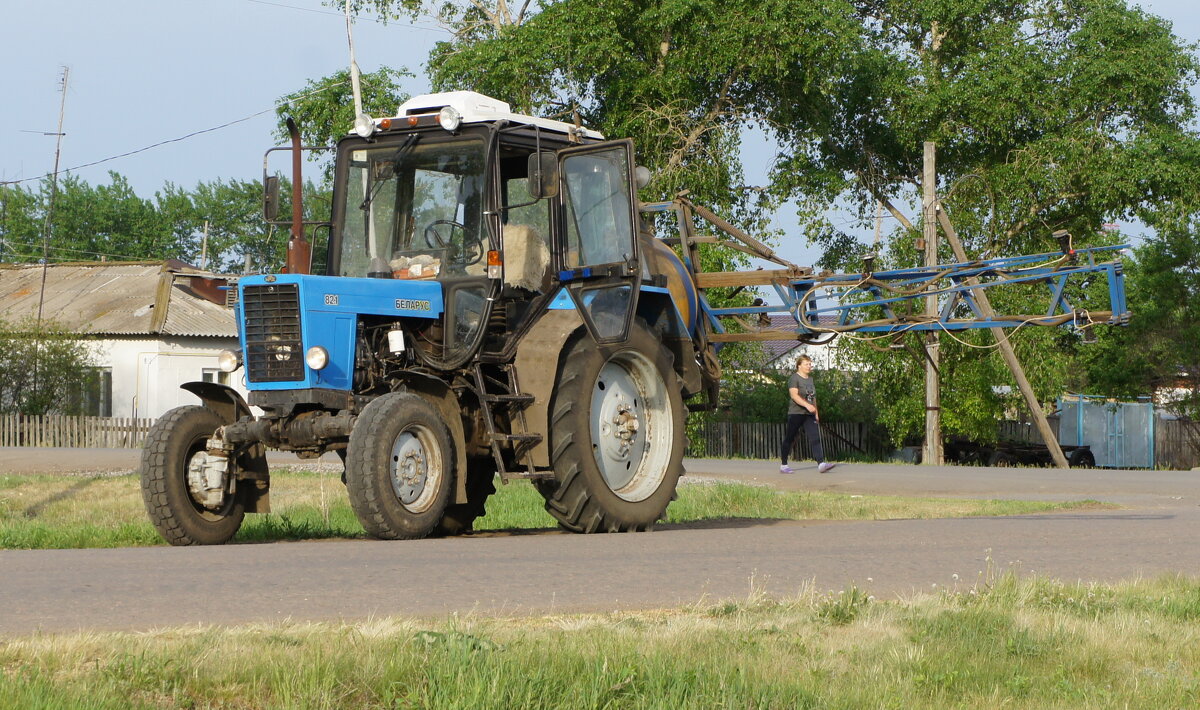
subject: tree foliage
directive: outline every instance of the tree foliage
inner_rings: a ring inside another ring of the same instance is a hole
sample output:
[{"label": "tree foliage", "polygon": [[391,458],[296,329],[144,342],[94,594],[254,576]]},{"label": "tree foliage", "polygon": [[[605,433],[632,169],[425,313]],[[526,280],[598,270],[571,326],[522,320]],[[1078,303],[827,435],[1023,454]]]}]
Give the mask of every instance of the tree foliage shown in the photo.
[{"label": "tree foliage", "polygon": [[[352,88],[349,70],[342,70],[325,77],[308,81],[304,87],[277,100],[278,123],[275,130],[275,138],[284,143],[291,141],[285,120],[290,117],[295,121],[303,143],[307,146],[334,146],[338,140],[347,135],[354,124],[355,116]],[[360,75],[363,111],[373,117],[394,116],[398,106],[409,98],[399,87],[400,79],[411,75],[407,70],[382,67],[377,71]],[[331,179],[332,161],[318,156],[327,185]]]},{"label": "tree foliage", "polygon": [[[262,187],[257,181],[219,180],[200,182],[191,191],[169,183],[152,198],[138,197],[121,174],[109,173],[110,184],[93,185],[71,175],[60,181],[51,219],[49,259],[54,262],[105,260],[115,261],[176,259],[219,272],[240,273],[248,266],[253,271],[276,271],[283,265],[286,254],[287,230],[267,225],[262,218]],[[32,263],[42,259],[46,217],[49,207],[50,185],[44,181],[31,189],[17,185],[0,185],[0,246],[3,262]],[[328,219],[330,207],[329,190],[305,183],[305,219]],[[290,214],[290,187],[285,179],[281,190],[282,214]]]},{"label": "tree foliage", "polygon": [[1084,360],[1088,379],[1107,394],[1130,397],[1156,392],[1171,392],[1162,404],[1175,413],[1200,422],[1200,333],[1200,212],[1187,212],[1177,215],[1160,215],[1157,234],[1136,250],[1136,257],[1129,266],[1130,302],[1135,315],[1129,327],[1105,334]]},{"label": "tree foliage", "polygon": [[29,318],[12,324],[0,320],[0,358],[11,365],[0,369],[0,412],[39,415],[50,413],[78,414],[83,401],[83,395],[93,385],[96,374],[92,352],[87,340],[54,321]]},{"label": "tree foliage", "polygon": [[[424,13],[437,17],[452,33],[432,51],[429,67],[436,88],[473,88],[511,101],[518,110],[579,116],[608,135],[635,138],[642,161],[657,171],[644,199],[660,199],[686,188],[755,233],[768,209],[788,198],[799,204],[797,223],[802,236],[827,248],[821,266],[858,272],[864,251],[880,251],[878,266],[915,266],[919,220],[912,207],[920,188],[923,141],[936,142],[941,197],[970,255],[1035,253],[1055,250],[1051,232],[1067,228],[1081,245],[1115,241],[1103,224],[1138,219],[1152,224],[1161,207],[1194,195],[1200,180],[1200,149],[1191,94],[1199,68],[1193,49],[1172,35],[1168,23],[1120,0],[823,0],[793,1],[637,0],[615,3],[563,0],[555,2],[362,0],[357,9],[394,18]],[[995,435],[995,419],[1017,407],[1014,387],[988,333],[975,332],[942,339],[943,422],[947,431],[986,439]],[[845,346],[847,364],[870,373],[880,414],[898,440],[919,431],[924,416],[921,359],[904,339],[878,351],[860,340]],[[1112,382],[1078,365],[1087,360],[1080,332],[1027,328],[1010,336],[1042,401],[1051,401],[1066,388],[1099,388]],[[764,126],[780,145],[767,195],[741,191],[740,135],[751,125]],[[890,207],[884,243],[873,247],[855,236],[871,227],[879,202]],[[992,298],[1000,311],[1024,312],[1045,297],[1021,291]],[[1195,232],[1176,238],[1192,245]]]}]

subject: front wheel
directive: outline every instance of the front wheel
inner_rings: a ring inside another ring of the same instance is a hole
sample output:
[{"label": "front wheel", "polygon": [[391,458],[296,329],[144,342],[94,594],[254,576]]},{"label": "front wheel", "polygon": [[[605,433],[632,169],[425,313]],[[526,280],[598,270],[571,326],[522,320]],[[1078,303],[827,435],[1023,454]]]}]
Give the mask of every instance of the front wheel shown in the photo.
[{"label": "front wheel", "polygon": [[235,535],[243,521],[245,512],[241,497],[229,489],[229,478],[235,472],[229,471],[220,486],[212,486],[206,474],[207,441],[223,423],[214,411],[198,406],[185,406],[171,410],[161,417],[149,431],[140,466],[141,487],[144,503],[152,523],[166,541],[175,546],[224,544]]},{"label": "front wheel", "polygon": [[556,390],[551,405],[550,442],[555,481],[538,487],[546,498],[546,509],[565,528],[578,533],[647,530],[662,517],[675,494],[685,446],[682,396],[671,363],[670,354],[641,321],[634,323],[627,343],[605,354],[587,337],[577,339],[563,354]]},{"label": "front wheel", "polygon": [[448,430],[435,407],[419,395],[404,392],[386,394],[372,401],[362,412],[351,434],[345,463],[346,481],[351,505],[367,533],[379,539],[414,539],[428,536],[443,518],[452,489],[454,455]]}]

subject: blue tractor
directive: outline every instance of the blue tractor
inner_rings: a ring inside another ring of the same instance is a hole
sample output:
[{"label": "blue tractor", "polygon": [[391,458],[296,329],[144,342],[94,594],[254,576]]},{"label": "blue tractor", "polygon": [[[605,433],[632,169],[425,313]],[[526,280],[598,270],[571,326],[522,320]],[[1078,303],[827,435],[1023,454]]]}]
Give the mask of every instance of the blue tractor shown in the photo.
[{"label": "blue tractor", "polygon": [[[268,448],[294,452],[305,459],[336,451],[343,459],[350,503],[368,534],[384,540],[468,532],[500,480],[530,479],[561,526],[575,532],[645,531],[663,516],[683,471],[685,400],[694,408],[714,405],[720,374],[714,350],[727,340],[818,339],[849,330],[960,328],[979,326],[980,316],[969,312],[972,287],[998,273],[984,262],[839,279],[780,261],[782,270],[721,274],[699,274],[692,204],[683,196],[669,203],[639,204],[633,146],[571,123],[513,114],[507,104],[472,92],[449,92],[410,99],[389,119],[361,118],[336,148],[334,198],[326,245],[309,257],[296,213],[286,273],[244,277],[235,285],[240,351],[222,354],[224,370],[243,368],[249,399],[218,383],[188,383],[203,405],[179,407],[161,417],[150,432],[141,463],[141,485],[149,517],[165,539],[175,545],[224,543],[235,535],[246,513],[269,511]],[[704,287],[773,285],[784,303],[721,311],[704,301]],[[910,323],[892,313],[887,283],[903,284],[904,299],[939,293],[948,304],[944,319]],[[1125,316],[1118,268],[1073,254],[1070,268],[1054,263],[1034,281],[1107,270],[1121,301],[1101,322],[1120,322]],[[729,332],[722,323],[772,311],[792,313],[797,329],[784,333]],[[660,240],[644,228],[641,213],[669,210],[680,214],[680,237]],[[747,251],[773,259],[769,249],[712,216]],[[1051,305],[1052,325],[1065,322]]]}]

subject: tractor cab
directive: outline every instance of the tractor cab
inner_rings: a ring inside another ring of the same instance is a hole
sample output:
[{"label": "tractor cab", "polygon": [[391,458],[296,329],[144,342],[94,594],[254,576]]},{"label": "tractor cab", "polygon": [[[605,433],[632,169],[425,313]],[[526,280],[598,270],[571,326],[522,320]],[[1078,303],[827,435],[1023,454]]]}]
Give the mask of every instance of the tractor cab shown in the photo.
[{"label": "tractor cab", "polygon": [[[337,145],[333,217],[326,268],[328,276],[439,283],[443,309],[436,319],[405,321],[413,352],[427,365],[442,370],[460,367],[482,349],[501,352],[526,322],[545,310],[561,283],[573,283],[572,291],[590,305],[600,298],[599,329],[610,337],[623,334],[632,309],[637,263],[631,146],[628,141],[603,142],[597,132],[564,122],[513,114],[505,103],[471,92],[452,92],[418,97],[401,105],[396,118],[360,119],[353,133]],[[613,326],[611,312],[621,321]]]}]

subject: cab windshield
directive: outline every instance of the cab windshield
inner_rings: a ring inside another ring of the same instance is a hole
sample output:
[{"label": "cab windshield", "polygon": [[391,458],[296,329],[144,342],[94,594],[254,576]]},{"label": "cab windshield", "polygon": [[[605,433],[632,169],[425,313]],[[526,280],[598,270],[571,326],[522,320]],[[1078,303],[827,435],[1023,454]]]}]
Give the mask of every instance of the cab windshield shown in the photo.
[{"label": "cab windshield", "polygon": [[458,276],[480,276],[486,272],[485,239],[482,223],[485,176],[485,144],[483,138],[461,138],[452,142],[423,139],[422,134],[410,134],[395,142],[350,150],[345,186],[338,275],[351,277],[382,276],[403,279],[429,279],[444,280]]}]

